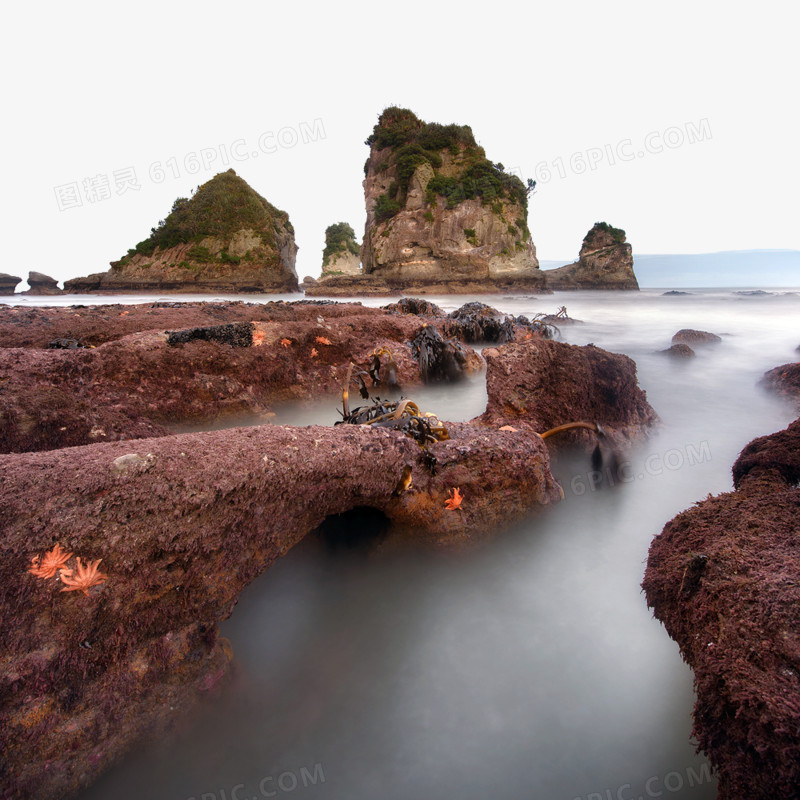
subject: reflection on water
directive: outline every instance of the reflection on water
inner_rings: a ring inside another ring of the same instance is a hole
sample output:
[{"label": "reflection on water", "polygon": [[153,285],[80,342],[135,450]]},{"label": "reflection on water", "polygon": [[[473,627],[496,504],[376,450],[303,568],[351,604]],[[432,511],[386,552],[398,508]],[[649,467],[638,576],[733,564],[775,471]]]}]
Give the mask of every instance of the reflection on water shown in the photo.
[{"label": "reflection on water", "polygon": [[[343,800],[485,798],[548,800],[599,800],[656,796],[709,800],[717,795],[705,761],[691,745],[692,676],[672,642],[646,608],[640,586],[649,542],[672,516],[708,494],[730,489],[730,463],[752,437],[780,429],[795,417],[790,407],[761,391],[755,384],[764,370],[796,358],[796,297],[740,298],[723,292],[689,297],[664,297],[644,292],[637,295],[581,293],[541,299],[481,298],[514,314],[553,310],[562,303],[586,324],[562,329],[565,339],[627,353],[637,361],[641,383],[665,425],[629,455],[623,484],[599,490],[584,460],[562,460],[558,467],[566,501],[469,553],[387,552],[368,558],[348,550],[332,553],[310,537],[245,590],[223,633],[233,642],[237,670],[222,697],[204,709],[178,743],[132,757],[97,783],[84,797],[219,800],[284,796]],[[682,326],[722,333],[722,345],[698,349],[694,360],[675,362],[657,353]],[[479,383],[446,387],[425,400],[447,420],[458,402],[483,410],[486,394]],[[449,308],[454,298],[431,298]]]}]

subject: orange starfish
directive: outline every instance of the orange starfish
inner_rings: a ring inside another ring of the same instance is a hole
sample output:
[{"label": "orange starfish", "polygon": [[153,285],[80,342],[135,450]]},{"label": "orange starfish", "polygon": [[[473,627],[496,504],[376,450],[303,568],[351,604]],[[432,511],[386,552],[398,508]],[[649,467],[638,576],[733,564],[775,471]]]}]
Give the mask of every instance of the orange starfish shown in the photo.
[{"label": "orange starfish", "polygon": [[286,338],[282,338],[280,343],[284,348],[288,348],[291,344],[292,343],[290,339]]},{"label": "orange starfish", "polygon": [[313,358],[319,355],[318,350],[317,352],[316,348],[312,348],[310,354],[311,357]]},{"label": "orange starfish", "polygon": [[48,579],[54,577],[59,569],[65,566],[66,562],[72,557],[72,553],[62,550],[59,544],[56,544],[51,551],[45,553],[43,557],[37,556],[31,559],[31,566],[28,572],[38,577]]},{"label": "orange starfish", "polygon": [[331,341],[325,337],[319,336],[318,335],[315,339],[316,342],[323,345],[331,345]]},{"label": "orange starfish", "polygon": [[445,500],[445,507],[449,510],[455,510],[460,508],[463,498],[458,487],[450,489],[451,495]]},{"label": "orange starfish", "polygon": [[71,570],[61,570],[60,577],[65,586],[61,591],[81,591],[88,596],[88,589],[105,581],[107,577],[105,574],[98,572],[98,566],[102,559],[89,563],[84,567],[79,556],[76,560],[77,564],[77,568],[74,578]]}]

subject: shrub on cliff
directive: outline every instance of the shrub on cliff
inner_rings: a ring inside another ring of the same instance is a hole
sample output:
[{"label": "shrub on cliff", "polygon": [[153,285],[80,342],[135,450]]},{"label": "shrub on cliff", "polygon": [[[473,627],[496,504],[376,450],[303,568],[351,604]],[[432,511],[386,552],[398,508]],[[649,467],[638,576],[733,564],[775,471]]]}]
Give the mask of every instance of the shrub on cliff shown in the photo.
[{"label": "shrub on cliff", "polygon": [[585,245],[597,232],[604,232],[609,234],[612,238],[615,244],[621,244],[625,242],[626,238],[626,232],[622,229],[616,228],[603,221],[604,222],[596,222],[590,231],[585,235],[583,242]]},{"label": "shrub on cliff", "polygon": [[398,201],[390,197],[388,194],[384,193],[377,198],[375,208],[375,220],[379,223],[389,219],[399,212],[402,207]]}]

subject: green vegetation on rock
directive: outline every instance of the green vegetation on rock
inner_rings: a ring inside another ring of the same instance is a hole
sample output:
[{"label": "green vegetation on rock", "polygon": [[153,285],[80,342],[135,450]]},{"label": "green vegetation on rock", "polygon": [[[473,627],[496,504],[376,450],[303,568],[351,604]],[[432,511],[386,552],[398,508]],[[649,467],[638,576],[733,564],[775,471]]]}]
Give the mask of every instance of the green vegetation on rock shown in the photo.
[{"label": "green vegetation on rock", "polygon": [[395,199],[391,198],[388,194],[384,193],[379,196],[376,200],[375,211],[375,220],[379,223],[389,219],[399,212],[402,208],[401,203]]},{"label": "green vegetation on rock", "polygon": [[[346,222],[341,222],[330,225],[325,232],[325,247],[323,251],[323,268],[327,266],[334,257],[343,253],[349,252],[357,256],[360,254],[360,249],[356,241],[355,233],[352,227]],[[334,274],[335,270],[330,273]]]},{"label": "green vegetation on rock", "polygon": [[[187,255],[193,260],[204,262],[214,260],[207,249],[197,244],[206,237],[216,237],[228,240],[240,229],[254,229],[268,246],[275,247],[275,229],[279,224],[291,233],[293,231],[286,212],[279,210],[255,191],[231,169],[199,186],[191,198],[177,198],[168,216],[151,230],[151,235],[128,251],[128,257],[138,254],[151,255],[157,247],[163,250],[185,243],[195,243]],[[236,263],[225,251],[221,261]]]},{"label": "green vegetation on rock", "polygon": [[585,235],[583,242],[585,245],[597,232],[603,232],[608,233],[616,244],[621,244],[625,242],[626,238],[626,232],[622,229],[616,228],[605,222],[596,222],[590,231]]},{"label": "green vegetation on rock", "polygon": [[[381,164],[381,169],[396,168],[397,177],[385,195],[378,196],[375,212],[377,222],[385,221],[400,211],[405,204],[409,183],[417,168],[427,162],[435,173],[426,186],[426,200],[429,205],[435,203],[437,195],[443,197],[449,209],[471,198],[479,198],[482,203],[492,204],[493,211],[504,200],[519,204],[527,212],[528,189],[518,177],[505,172],[502,164],[489,162],[483,148],[478,145],[469,126],[450,124],[426,123],[420,120],[408,109],[389,107],[383,111],[366,144],[378,150],[390,148],[389,157]],[[444,152],[449,153],[457,170],[454,176],[440,174]]]}]

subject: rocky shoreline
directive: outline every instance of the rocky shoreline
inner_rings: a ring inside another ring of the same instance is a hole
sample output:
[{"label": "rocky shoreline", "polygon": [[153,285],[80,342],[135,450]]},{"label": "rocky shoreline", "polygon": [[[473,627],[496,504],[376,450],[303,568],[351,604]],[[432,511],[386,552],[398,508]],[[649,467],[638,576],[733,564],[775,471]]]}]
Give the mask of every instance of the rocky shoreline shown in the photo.
[{"label": "rocky shoreline", "polygon": [[[798,524],[800,517],[800,418],[782,431],[753,440],[741,453],[732,468],[734,491],[702,500],[670,521],[651,544],[643,586],[648,602],[694,672],[696,693],[693,735],[719,775],[719,800],[800,798],[800,760],[797,753],[800,719],[800,606]],[[788,364],[766,373],[762,385],[797,402],[800,409],[800,364]]]},{"label": "rocky shoreline", "polygon": [[[331,518],[366,508],[386,520],[392,541],[414,540],[450,548],[476,542],[559,500],[562,491],[550,473],[550,450],[560,438],[541,439],[542,429],[580,420],[601,424],[614,446],[646,433],[658,419],[636,382],[635,364],[624,356],[550,341],[521,320],[499,320],[482,311],[483,330],[501,337],[482,359],[468,344],[448,337],[471,330],[423,301],[382,309],[314,302],[250,305],[242,303],[35,308],[0,307],[0,406],[5,455],[0,455],[0,503],[4,509],[2,631],[2,733],[6,743],[0,766],[10,797],[44,798],[74,795],[144,736],[158,736],[225,678],[233,655],[217,627],[230,614],[240,591],[298,541]],[[295,427],[268,425],[175,435],[169,427],[187,419],[210,420],[233,409],[262,412],[277,398],[331,397],[335,409],[350,362],[366,368],[379,347],[391,349],[394,374],[410,395],[424,379],[417,336],[425,330],[466,369],[487,368],[487,413],[467,423],[444,422],[449,436],[422,447],[401,429],[358,425]],[[66,568],[74,572],[74,558],[99,565],[104,580],[81,591],[62,593],[67,572],[39,578],[30,571],[57,544],[71,556]],[[595,446],[596,434],[581,428],[572,434],[582,446]],[[89,346],[48,349],[55,337]]]}]

